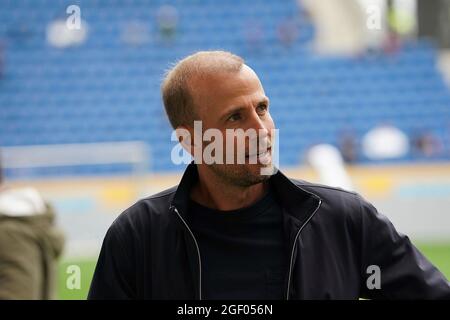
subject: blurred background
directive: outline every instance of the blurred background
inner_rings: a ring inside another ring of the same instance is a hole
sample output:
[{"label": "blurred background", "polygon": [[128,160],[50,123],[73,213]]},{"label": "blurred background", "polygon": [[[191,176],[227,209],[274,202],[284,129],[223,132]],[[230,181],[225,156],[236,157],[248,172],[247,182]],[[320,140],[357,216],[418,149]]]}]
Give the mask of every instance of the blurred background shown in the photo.
[{"label": "blurred background", "polygon": [[[343,187],[360,193],[393,221],[398,230],[406,234],[450,279],[450,0],[270,0],[88,0],[1,0],[0,8],[0,158],[3,169],[3,186],[0,190],[0,243],[2,216],[28,216],[43,213],[50,204],[54,213],[50,234],[57,228],[64,236],[62,252],[54,249],[62,240],[52,240],[56,260],[55,297],[59,299],[85,299],[104,234],[116,216],[139,199],[177,184],[185,166],[172,164],[170,155],[175,143],[170,140],[172,132],[164,112],[160,95],[160,83],[167,68],[174,62],[198,50],[223,49],[241,55],[258,74],[271,101],[271,113],[279,130],[280,169],[292,177]],[[74,265],[80,269],[81,281],[78,285],[69,284]],[[3,240],[0,247],[9,252],[20,251],[12,240]]]}]

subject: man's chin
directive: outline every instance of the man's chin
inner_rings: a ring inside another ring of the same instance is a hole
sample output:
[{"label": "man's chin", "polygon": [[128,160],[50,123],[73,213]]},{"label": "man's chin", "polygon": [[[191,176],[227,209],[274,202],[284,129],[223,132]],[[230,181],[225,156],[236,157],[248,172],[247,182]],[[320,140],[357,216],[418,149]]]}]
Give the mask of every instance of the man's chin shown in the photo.
[{"label": "man's chin", "polygon": [[259,183],[268,180],[272,174],[273,170],[273,165],[271,164],[263,164],[257,163],[259,164],[251,164],[245,165],[246,167],[247,176],[256,183]]},{"label": "man's chin", "polygon": [[211,169],[219,176],[223,179],[233,184],[242,186],[247,187],[264,182],[270,178],[271,174],[266,172],[271,172],[272,165],[270,164],[265,165],[257,163],[258,164],[248,164],[226,165],[212,165]]},{"label": "man's chin", "polygon": [[270,177],[269,175],[253,174],[247,174],[249,175],[243,177],[240,179],[239,180],[237,184],[243,186],[248,187],[262,183],[268,180]]}]

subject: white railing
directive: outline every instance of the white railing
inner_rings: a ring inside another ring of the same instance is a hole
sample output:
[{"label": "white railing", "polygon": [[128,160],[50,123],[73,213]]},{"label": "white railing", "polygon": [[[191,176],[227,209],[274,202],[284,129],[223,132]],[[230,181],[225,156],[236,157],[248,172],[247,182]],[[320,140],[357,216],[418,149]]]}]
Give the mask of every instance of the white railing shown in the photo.
[{"label": "white railing", "polygon": [[90,143],[82,144],[72,144],[40,145],[5,147],[0,148],[1,163],[4,169],[25,169],[49,167],[77,166],[90,165],[125,164],[131,164],[133,173],[138,174],[142,174],[147,172],[149,167],[149,147],[145,142],[139,141],[126,141],[124,142]]}]

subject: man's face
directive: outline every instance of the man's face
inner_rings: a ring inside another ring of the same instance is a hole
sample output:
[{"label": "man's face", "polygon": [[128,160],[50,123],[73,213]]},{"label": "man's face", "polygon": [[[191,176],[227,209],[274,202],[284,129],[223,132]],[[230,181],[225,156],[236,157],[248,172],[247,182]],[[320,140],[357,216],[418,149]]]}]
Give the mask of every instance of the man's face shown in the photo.
[{"label": "man's face", "polygon": [[[266,95],[257,75],[250,67],[244,65],[239,72],[231,73],[220,73],[194,80],[191,84],[191,89],[196,107],[197,114],[202,122],[203,131],[213,128],[218,129],[223,135],[223,159],[222,164],[210,164],[209,168],[217,175],[229,183],[241,186],[250,186],[270,178],[265,174],[261,174],[261,168],[272,168],[272,131],[275,127],[269,112],[269,101]],[[234,148],[226,148],[232,138]],[[203,150],[211,142],[203,142]],[[234,161],[227,161],[227,156]],[[234,134],[230,135],[232,129]],[[243,132],[248,134],[242,136]]]}]

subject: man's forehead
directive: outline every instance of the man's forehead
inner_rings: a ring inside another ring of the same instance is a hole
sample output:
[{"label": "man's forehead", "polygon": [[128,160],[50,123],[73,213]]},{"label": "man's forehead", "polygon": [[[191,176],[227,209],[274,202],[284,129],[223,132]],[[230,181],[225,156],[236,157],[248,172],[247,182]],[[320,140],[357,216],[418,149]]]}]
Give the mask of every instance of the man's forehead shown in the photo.
[{"label": "man's forehead", "polygon": [[262,89],[262,86],[256,73],[248,66],[244,64],[238,72],[228,72],[224,71],[220,72],[203,73],[196,75],[194,75],[189,83],[191,92],[194,100],[210,100],[216,98],[231,98],[235,95],[238,95],[243,92]]}]

